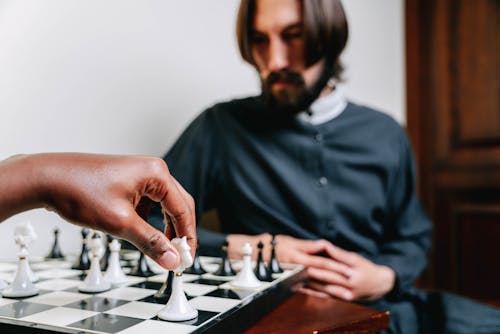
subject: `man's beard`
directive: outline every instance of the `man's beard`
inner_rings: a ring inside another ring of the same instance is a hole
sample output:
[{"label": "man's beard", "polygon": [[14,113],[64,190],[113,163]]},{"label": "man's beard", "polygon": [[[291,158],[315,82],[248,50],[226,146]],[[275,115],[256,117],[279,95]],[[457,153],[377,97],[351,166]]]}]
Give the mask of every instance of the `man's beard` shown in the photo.
[{"label": "man's beard", "polygon": [[[307,87],[304,79],[300,73],[295,72],[288,70],[282,70],[270,73],[266,78],[262,80],[262,90],[264,99],[273,111],[283,114],[294,115],[302,111],[307,110],[312,103],[316,100],[325,86],[328,79],[327,71],[323,70],[320,76],[311,87]],[[287,85],[277,91],[273,91],[273,83],[285,83]]]}]

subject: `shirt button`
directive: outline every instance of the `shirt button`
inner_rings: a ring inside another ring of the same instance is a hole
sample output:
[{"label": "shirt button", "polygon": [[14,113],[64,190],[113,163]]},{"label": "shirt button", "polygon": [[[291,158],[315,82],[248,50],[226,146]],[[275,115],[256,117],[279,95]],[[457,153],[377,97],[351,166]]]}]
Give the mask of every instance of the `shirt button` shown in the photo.
[{"label": "shirt button", "polygon": [[319,180],[319,184],[322,186],[326,186],[328,184],[328,180],[327,178],[323,176],[323,178],[322,176]]},{"label": "shirt button", "polygon": [[317,133],[315,136],[315,140],[318,142],[322,142],[324,137],[323,136],[321,133]]}]

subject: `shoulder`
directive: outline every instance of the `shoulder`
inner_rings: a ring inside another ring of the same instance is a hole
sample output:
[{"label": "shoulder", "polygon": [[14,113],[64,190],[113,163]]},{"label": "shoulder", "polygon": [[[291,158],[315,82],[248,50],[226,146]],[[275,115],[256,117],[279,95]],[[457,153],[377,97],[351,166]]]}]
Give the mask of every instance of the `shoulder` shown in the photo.
[{"label": "shoulder", "polygon": [[342,112],[341,119],[343,120],[342,124],[350,130],[365,135],[363,136],[375,137],[380,139],[393,140],[399,138],[406,138],[406,132],[402,125],[397,122],[393,117],[386,113],[367,106],[361,105],[355,103],[349,102],[343,114]]},{"label": "shoulder", "polygon": [[393,117],[386,113],[368,106],[358,104],[351,102],[349,102],[346,108],[346,115],[354,121],[366,123],[369,123],[373,126],[388,128],[395,130],[395,131],[401,129],[401,126]]}]

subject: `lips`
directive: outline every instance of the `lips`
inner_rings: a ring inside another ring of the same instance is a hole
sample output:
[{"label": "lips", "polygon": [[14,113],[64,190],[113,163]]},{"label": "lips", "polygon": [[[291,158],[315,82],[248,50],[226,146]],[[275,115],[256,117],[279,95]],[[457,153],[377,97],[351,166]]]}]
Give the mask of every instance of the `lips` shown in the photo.
[{"label": "lips", "polygon": [[272,84],[272,88],[276,89],[280,89],[289,87],[294,86],[294,84],[289,82],[283,81],[279,81]]}]

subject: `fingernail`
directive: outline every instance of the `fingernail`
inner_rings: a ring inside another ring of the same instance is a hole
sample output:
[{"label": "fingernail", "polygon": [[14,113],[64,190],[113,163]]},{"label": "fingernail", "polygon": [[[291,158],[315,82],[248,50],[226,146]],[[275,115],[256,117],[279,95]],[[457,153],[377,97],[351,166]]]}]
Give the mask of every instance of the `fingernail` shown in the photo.
[{"label": "fingernail", "polygon": [[172,269],[174,268],[178,265],[179,261],[177,254],[170,250],[169,250],[165,252],[164,252],[162,256],[158,259],[158,263],[162,266],[168,269]]}]

